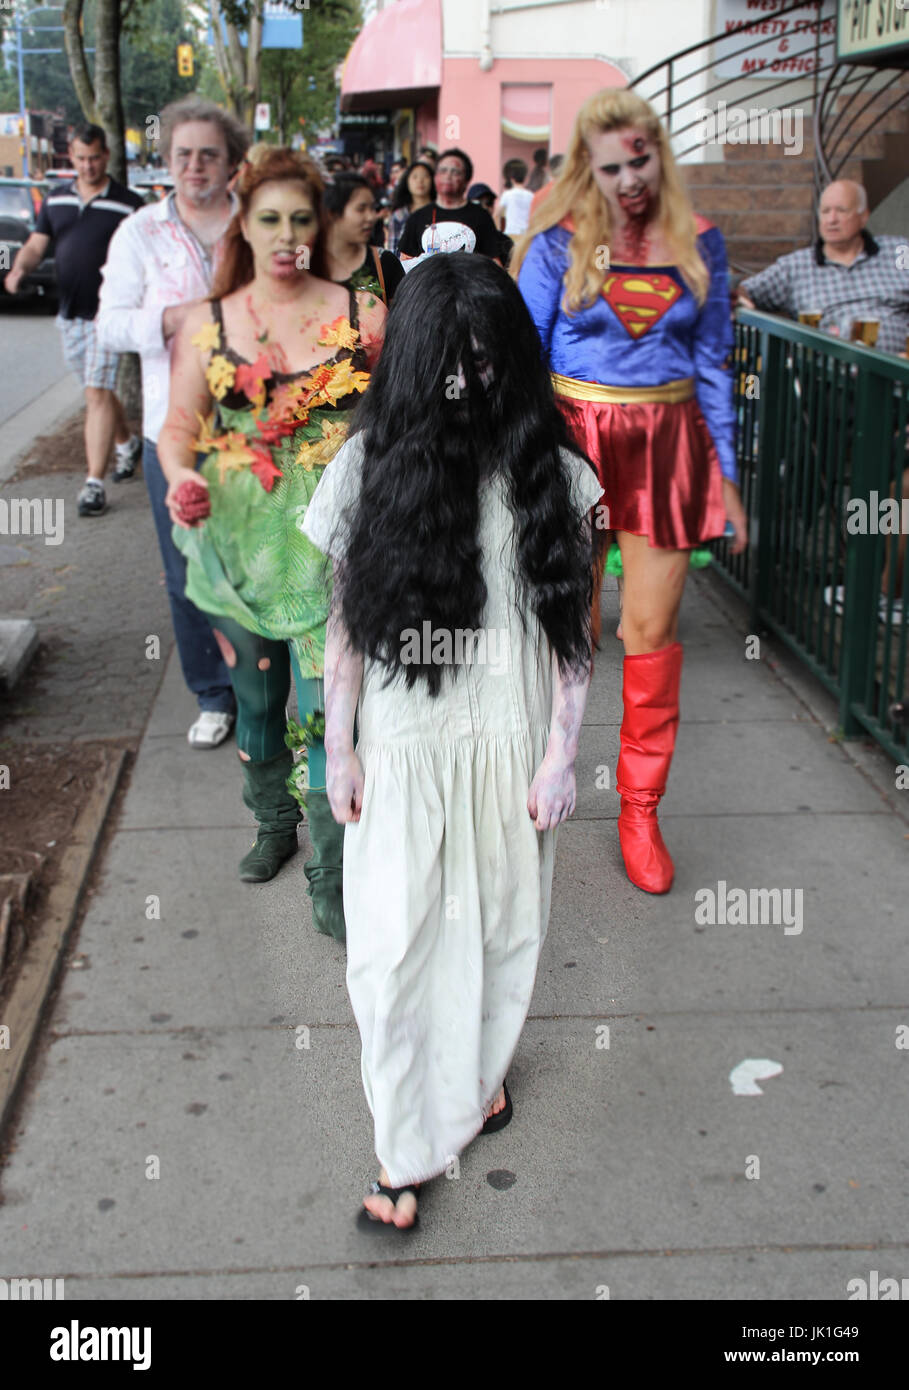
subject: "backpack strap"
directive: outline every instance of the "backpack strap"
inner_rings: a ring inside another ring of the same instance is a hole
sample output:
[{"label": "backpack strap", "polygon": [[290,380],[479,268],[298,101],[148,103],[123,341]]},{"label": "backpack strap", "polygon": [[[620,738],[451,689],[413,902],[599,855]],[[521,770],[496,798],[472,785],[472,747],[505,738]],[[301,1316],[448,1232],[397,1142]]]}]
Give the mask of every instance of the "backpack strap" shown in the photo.
[{"label": "backpack strap", "polygon": [[384,276],[381,261],[381,250],[377,247],[371,244],[370,249],[372,253],[376,271],[380,286],[380,296],[384,304],[388,306],[387,294]]}]

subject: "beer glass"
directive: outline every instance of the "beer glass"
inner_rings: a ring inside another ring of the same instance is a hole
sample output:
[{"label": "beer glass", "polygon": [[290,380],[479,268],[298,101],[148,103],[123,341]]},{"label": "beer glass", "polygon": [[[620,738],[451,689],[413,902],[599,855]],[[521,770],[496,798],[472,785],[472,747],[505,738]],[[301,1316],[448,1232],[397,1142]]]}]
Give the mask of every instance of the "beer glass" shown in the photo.
[{"label": "beer glass", "polygon": [[880,327],[880,320],[875,318],[867,318],[863,317],[853,319],[850,337],[852,342],[858,342],[869,347],[874,347],[877,341]]}]

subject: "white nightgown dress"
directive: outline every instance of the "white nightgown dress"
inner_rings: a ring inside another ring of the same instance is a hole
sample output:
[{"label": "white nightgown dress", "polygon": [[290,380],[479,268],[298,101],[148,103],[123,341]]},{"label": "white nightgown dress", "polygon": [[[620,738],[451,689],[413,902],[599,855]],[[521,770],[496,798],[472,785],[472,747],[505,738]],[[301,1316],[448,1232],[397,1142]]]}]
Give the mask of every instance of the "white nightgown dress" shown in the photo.
[{"label": "white nightgown dress", "polygon": [[[484,1112],[501,1089],[528,1012],[549,915],[556,831],[537,832],[526,808],[529,787],[546,751],[552,707],[552,673],[549,643],[532,612],[523,625],[516,598],[513,520],[501,479],[482,484],[479,533],[488,598],[482,624],[486,635],[485,661],[464,662],[433,699],[422,680],[409,692],[400,680],[386,687],[386,668],[366,660],[360,698],[358,752],[365,778],[361,819],[345,830],[343,888],[348,953],[347,984],[362,1043],[361,1075],[375,1126],[375,1152],[393,1187],[437,1177],[483,1126]],[[355,434],[327,466],[301,525],[315,546],[337,559],[345,550],[340,515],[358,494],[363,436]],[[579,523],[603,493],[595,474],[584,461],[564,450]]]}]

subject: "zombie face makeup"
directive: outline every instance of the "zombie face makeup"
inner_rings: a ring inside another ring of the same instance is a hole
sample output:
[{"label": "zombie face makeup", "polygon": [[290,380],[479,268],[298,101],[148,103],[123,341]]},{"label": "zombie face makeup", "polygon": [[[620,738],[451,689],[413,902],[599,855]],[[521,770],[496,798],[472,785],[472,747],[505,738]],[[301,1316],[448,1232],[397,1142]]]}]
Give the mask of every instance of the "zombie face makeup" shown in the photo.
[{"label": "zombie face makeup", "polygon": [[312,250],[318,235],[318,223],[311,199],[303,183],[295,180],[275,180],[261,184],[252,195],[248,216],[241,220],[242,231],[252,250],[256,272],[280,281],[293,280],[305,272],[305,259],[300,254],[303,247]]},{"label": "zombie face makeup", "polygon": [[630,221],[650,222],[658,211],[662,171],[659,148],[639,126],[619,130],[598,133],[590,137],[587,144],[594,181],[609,205],[614,221],[618,227]]},{"label": "zombie face makeup", "polygon": [[174,130],[168,163],[173,176],[178,196],[198,209],[204,209],[224,197],[230,174],[225,136],[217,124],[206,120],[195,120],[179,124]]}]

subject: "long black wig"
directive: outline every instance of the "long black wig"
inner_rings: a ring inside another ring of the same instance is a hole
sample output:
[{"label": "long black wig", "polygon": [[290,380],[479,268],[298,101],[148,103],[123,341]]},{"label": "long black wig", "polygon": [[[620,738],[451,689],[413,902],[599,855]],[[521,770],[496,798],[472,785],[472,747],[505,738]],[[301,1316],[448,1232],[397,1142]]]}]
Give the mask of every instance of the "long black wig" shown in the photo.
[{"label": "long black wig", "polygon": [[346,556],[335,575],[344,620],[354,649],[388,666],[389,680],[402,676],[409,688],[422,678],[436,696],[447,668],[456,679],[458,667],[402,662],[402,634],[429,621],[433,630],[481,629],[487,596],[478,538],[479,490],[482,479],[502,474],[515,524],[518,591],[541,625],[565,675],[577,675],[590,661],[591,538],[574,508],[560,447],[578,453],[556,404],[538,333],[516,284],[497,264],[479,254],[455,253],[430,257],[406,276],[388,318],[383,351],[351,426],[363,438],[362,492],[346,518]]}]

